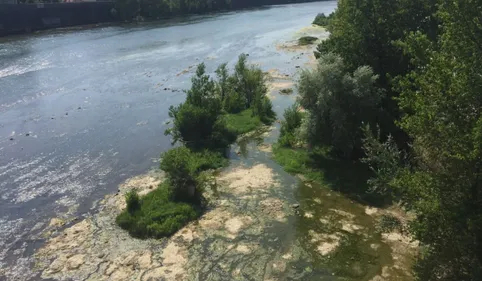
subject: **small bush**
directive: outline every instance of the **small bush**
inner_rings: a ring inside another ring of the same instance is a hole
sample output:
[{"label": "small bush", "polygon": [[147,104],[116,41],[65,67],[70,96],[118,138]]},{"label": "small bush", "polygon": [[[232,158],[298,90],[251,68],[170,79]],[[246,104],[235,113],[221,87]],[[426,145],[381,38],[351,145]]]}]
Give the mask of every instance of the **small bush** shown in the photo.
[{"label": "small bush", "polygon": [[221,119],[222,109],[222,104],[216,89],[216,85],[206,73],[204,64],[200,64],[197,69],[196,74],[192,79],[192,84],[191,89],[187,91],[186,101],[178,106],[169,108],[169,115],[173,120],[173,126],[164,133],[173,136],[173,143],[179,141],[188,147],[195,150],[208,149],[222,149],[229,145],[233,140]]},{"label": "small bush", "polygon": [[333,19],[334,15],[334,13],[331,13],[331,14],[327,16],[323,13],[321,13],[316,16],[314,22],[313,20],[313,24],[324,27],[327,27]]},{"label": "small bush", "polygon": [[298,105],[295,104],[285,110],[284,115],[284,119],[281,123],[280,135],[279,142],[280,145],[288,147],[294,147],[299,139],[296,135],[296,130],[301,126],[303,115],[298,109]]},{"label": "small bush", "polygon": [[393,231],[397,231],[401,232],[403,229],[402,222],[396,217],[391,215],[385,214],[383,214],[378,222],[377,227],[378,231],[382,233],[388,233]]},{"label": "small bush", "polygon": [[300,45],[308,45],[312,44],[319,39],[317,37],[309,36],[304,36],[298,39],[299,46]]},{"label": "small bush", "polygon": [[272,103],[269,99],[269,98],[263,95],[260,101],[260,102],[255,105],[256,106],[253,110],[253,112],[256,108],[257,115],[261,118],[259,119],[265,124],[271,124],[274,122],[276,115],[272,108]]},{"label": "small bush", "polygon": [[171,199],[175,201],[181,201],[199,204],[201,201],[203,184],[200,180],[199,176],[200,172],[210,169],[215,169],[224,166],[227,160],[219,153],[206,150],[199,152],[193,152],[186,147],[178,147],[167,151],[162,156],[160,167],[166,174],[169,183]]},{"label": "small bush", "polygon": [[135,190],[132,190],[127,193],[126,193],[125,197],[127,206],[127,211],[131,214],[135,213],[136,211],[140,209],[140,200],[139,196]]},{"label": "small bush", "polygon": [[140,198],[139,210],[130,213],[127,209],[117,216],[116,223],[122,228],[128,231],[133,237],[142,238],[159,238],[168,236],[174,233],[190,221],[200,217],[201,211],[199,207],[182,202],[176,202],[170,201],[169,186],[166,181],[153,191]]}]

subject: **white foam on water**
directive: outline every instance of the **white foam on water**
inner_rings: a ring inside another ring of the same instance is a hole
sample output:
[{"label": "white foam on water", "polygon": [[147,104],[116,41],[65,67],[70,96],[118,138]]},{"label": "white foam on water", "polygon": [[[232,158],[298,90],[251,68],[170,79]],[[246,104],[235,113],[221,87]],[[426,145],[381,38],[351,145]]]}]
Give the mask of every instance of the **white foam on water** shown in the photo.
[{"label": "white foam on water", "polygon": [[51,63],[50,62],[46,60],[42,60],[42,61],[35,63],[28,62],[20,64],[11,65],[6,67],[2,69],[0,69],[0,78],[1,78],[13,75],[21,75],[29,72],[36,71],[49,68],[51,67]]}]

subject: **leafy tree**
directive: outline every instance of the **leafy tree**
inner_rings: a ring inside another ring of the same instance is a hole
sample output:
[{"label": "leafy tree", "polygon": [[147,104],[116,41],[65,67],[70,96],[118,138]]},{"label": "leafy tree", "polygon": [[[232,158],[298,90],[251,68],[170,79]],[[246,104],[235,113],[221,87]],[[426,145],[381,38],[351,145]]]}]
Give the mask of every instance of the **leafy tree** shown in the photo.
[{"label": "leafy tree", "polygon": [[179,201],[186,201],[190,202],[195,201],[199,201],[202,192],[198,188],[200,185],[197,180],[199,170],[199,157],[189,149],[183,146],[177,148],[171,149],[164,153],[161,160],[160,167],[166,173],[171,193],[173,199]]},{"label": "leafy tree", "polygon": [[419,1],[407,0],[392,1],[378,0],[345,0],[339,2],[335,14],[328,27],[330,34],[329,38],[321,43],[314,54],[318,57],[322,54],[332,52],[339,54],[343,59],[348,70],[353,71],[362,66],[370,66],[373,70],[374,74],[378,75],[377,85],[385,90],[385,97],[382,101],[382,105],[385,109],[379,121],[382,136],[392,135],[397,143],[402,147],[408,140],[406,134],[395,125],[395,121],[401,117],[397,104],[392,98],[399,96],[399,91],[393,91],[393,78],[399,75],[405,75],[413,69],[410,56],[405,53],[399,44],[411,31],[420,31],[430,38],[435,39],[438,32],[438,20],[434,15],[437,10],[437,0],[423,0]]},{"label": "leafy tree", "polygon": [[235,71],[233,77],[235,85],[235,91],[244,95],[246,105],[246,109],[247,108],[251,107],[254,101],[257,97],[264,96],[267,91],[264,74],[263,74],[262,70],[253,66],[247,66],[247,58],[246,54],[241,54],[235,67]]},{"label": "leafy tree", "polygon": [[324,27],[330,26],[329,25],[331,21],[334,17],[334,13],[330,13],[327,17],[324,13],[319,13],[315,18],[315,19],[312,24],[313,24]]},{"label": "leafy tree", "polygon": [[227,67],[227,63],[223,63],[217,68],[215,72],[217,76],[218,80],[217,84],[219,95],[221,100],[224,101],[228,91],[230,90],[229,72]]},{"label": "leafy tree", "polygon": [[126,203],[128,212],[132,214],[138,210],[140,209],[140,200],[139,196],[135,190],[132,190],[125,194]]},{"label": "leafy tree", "polygon": [[[411,224],[411,231],[423,246],[421,255],[415,266],[415,271],[419,280],[482,280],[482,95],[482,25],[480,21],[482,6],[479,1],[452,1],[440,0],[438,14],[443,31],[437,40],[431,40],[430,35],[422,32],[411,32],[400,45],[416,67],[408,74],[398,80],[398,88],[401,93],[398,102],[404,113],[399,125],[411,138],[411,157],[410,165],[404,165],[386,175],[392,174],[392,178],[378,175],[377,182],[388,183],[389,187],[399,192],[409,208],[415,212],[417,217]],[[392,163],[396,154],[393,150],[385,148],[385,152],[379,153],[368,152],[368,154],[382,156],[382,163]]]},{"label": "leafy tree", "polygon": [[288,108],[284,112],[284,119],[281,123],[279,142],[282,146],[294,147],[299,140],[299,137],[296,136],[296,132],[301,125],[303,116],[299,109],[297,103]]},{"label": "leafy tree", "polygon": [[169,150],[161,155],[161,160],[160,167],[166,174],[168,181],[171,198],[175,201],[183,201],[193,203],[200,203],[204,185],[205,183],[201,172],[211,169],[216,169],[225,165],[227,160],[219,153],[213,152],[206,150],[199,152],[194,152],[187,147],[181,146]]},{"label": "leafy tree", "polygon": [[402,162],[405,158],[401,151],[400,151],[390,135],[387,138],[385,142],[380,142],[381,137],[379,127],[375,135],[369,125],[362,127],[364,136],[363,142],[363,146],[366,156],[361,161],[367,164],[373,172],[375,176],[368,180],[369,187],[369,191],[390,197],[394,195],[394,185],[393,180],[401,170]]},{"label": "leafy tree", "polygon": [[321,57],[315,70],[306,70],[301,73],[300,80],[298,84],[300,97],[300,105],[308,111],[308,144],[313,145],[327,145],[331,146],[344,157],[355,157],[359,154],[362,139],[361,128],[363,123],[370,124],[374,123],[378,114],[382,97],[380,90],[375,87],[376,77],[370,67],[363,66],[357,69],[352,73],[348,73],[342,58],[337,55],[329,53]]},{"label": "leafy tree", "polygon": [[196,74],[192,79],[192,84],[191,89],[187,91],[186,101],[177,107],[171,106],[169,110],[169,115],[173,120],[173,127],[164,132],[173,137],[173,143],[180,141],[190,148],[196,150],[204,148],[212,148],[210,149],[224,148],[232,142],[234,137],[228,132],[221,116],[222,112],[221,101],[216,94],[216,87],[214,81],[205,72],[205,64],[200,64],[197,69]]}]

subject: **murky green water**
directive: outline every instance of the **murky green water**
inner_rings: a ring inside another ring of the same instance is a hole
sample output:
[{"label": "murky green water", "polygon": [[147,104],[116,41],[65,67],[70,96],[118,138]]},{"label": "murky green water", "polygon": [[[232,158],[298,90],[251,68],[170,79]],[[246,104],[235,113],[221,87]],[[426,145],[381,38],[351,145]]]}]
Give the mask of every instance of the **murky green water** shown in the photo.
[{"label": "murky green water", "polygon": [[[262,163],[274,171],[278,185],[266,191],[259,192],[253,191],[250,197],[234,195],[230,191],[220,192],[219,198],[229,202],[232,216],[250,216],[254,222],[233,239],[207,232],[208,239],[199,241],[190,250],[191,259],[190,263],[192,280],[273,280],[343,280],[358,281],[369,280],[382,273],[382,269],[393,265],[392,250],[382,239],[376,228],[376,220],[365,212],[365,207],[341,194],[314,183],[303,183],[296,177],[287,173],[276,163],[271,160],[271,153],[258,150],[258,145],[264,142],[272,143],[278,133],[278,127],[266,137],[256,137],[240,142],[240,147],[234,150],[242,152],[240,156],[232,161],[231,167],[235,168],[240,166],[251,167]],[[274,198],[283,200],[283,210],[287,217],[282,223],[263,213],[263,200]],[[252,248],[250,252],[233,254],[229,245],[237,245],[248,244]],[[385,280],[412,280],[409,276],[401,275]],[[292,204],[299,204],[298,208],[293,208]]]}]

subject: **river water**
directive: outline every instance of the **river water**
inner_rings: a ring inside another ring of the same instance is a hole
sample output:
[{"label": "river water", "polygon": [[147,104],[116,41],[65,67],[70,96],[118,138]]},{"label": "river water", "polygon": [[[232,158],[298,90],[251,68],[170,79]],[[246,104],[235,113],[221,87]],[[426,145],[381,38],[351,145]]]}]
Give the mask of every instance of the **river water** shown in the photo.
[{"label": "river water", "polygon": [[0,38],[0,279],[19,280],[32,278],[27,268],[32,268],[31,254],[43,242],[34,235],[42,230],[51,218],[65,215],[85,216],[98,199],[116,190],[119,183],[132,176],[142,173],[158,165],[159,154],[171,147],[169,138],[163,135],[168,117],[168,107],[182,102],[184,98],[182,91],[190,86],[190,78],[197,63],[205,62],[210,73],[222,62],[234,63],[240,53],[248,53],[250,62],[259,64],[263,69],[282,68],[288,73],[296,72],[293,55],[277,52],[275,45],[293,39],[295,32],[310,23],[319,12],[329,13],[336,8],[336,1],[277,6],[220,14],[182,18],[161,22],[132,25],[61,29],[21,36]]}]

